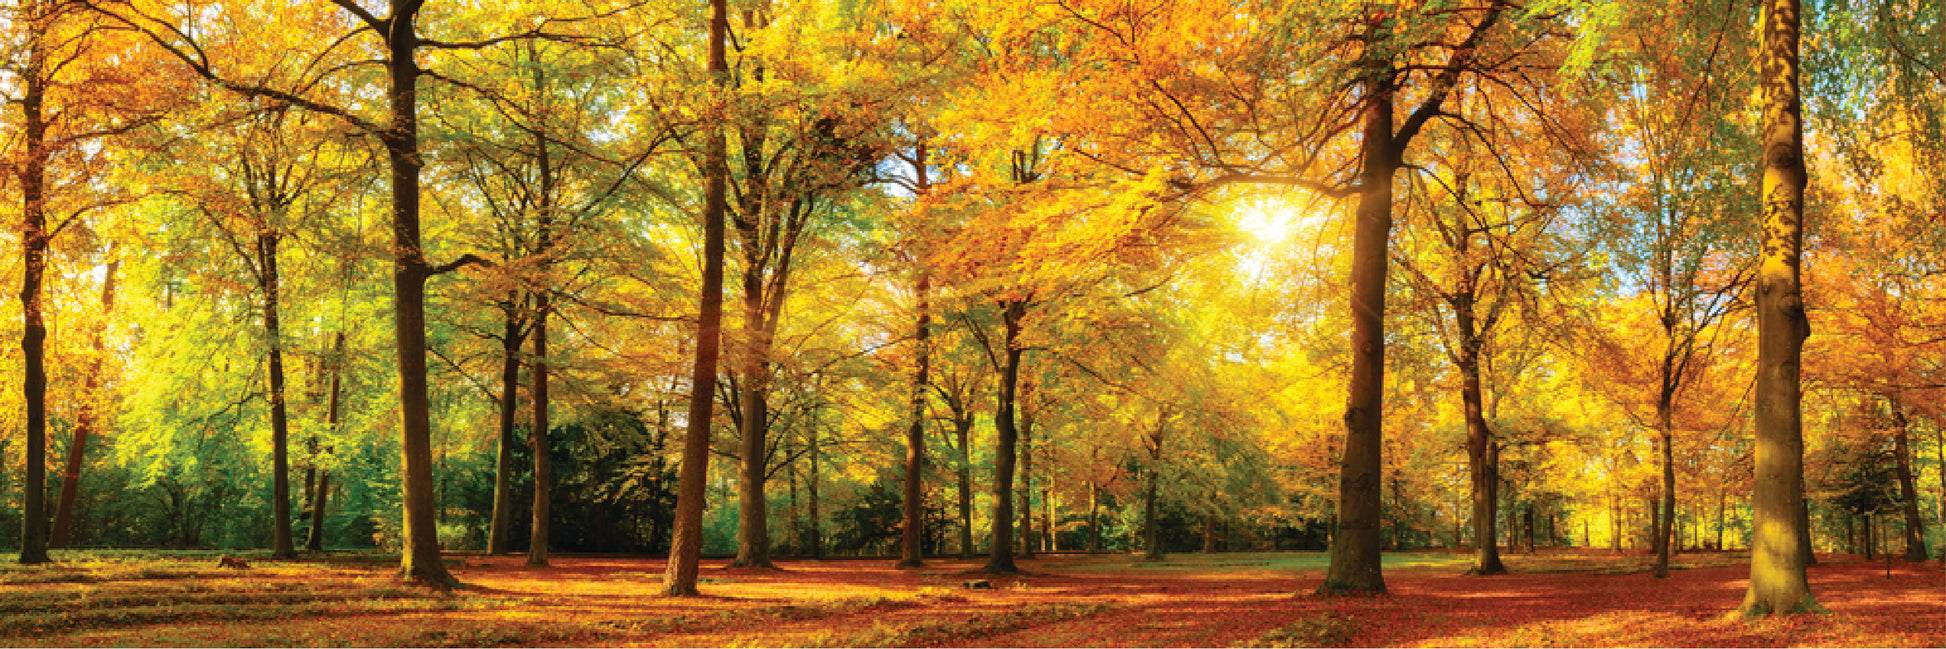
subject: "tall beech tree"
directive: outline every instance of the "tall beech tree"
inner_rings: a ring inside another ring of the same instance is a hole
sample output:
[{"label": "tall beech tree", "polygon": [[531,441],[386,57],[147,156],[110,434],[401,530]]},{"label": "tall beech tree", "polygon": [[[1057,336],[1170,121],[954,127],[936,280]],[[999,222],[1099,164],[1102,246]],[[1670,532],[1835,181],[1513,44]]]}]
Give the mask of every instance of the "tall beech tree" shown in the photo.
[{"label": "tall beech tree", "polygon": [[1754,281],[1759,342],[1755,396],[1756,437],[1753,506],[1755,519],[1749,586],[1740,610],[1747,618],[1823,611],[1807,585],[1808,521],[1804,496],[1800,364],[1803,341],[1812,333],[1803,305],[1801,273],[1803,242],[1804,193],[1807,182],[1803,136],[1800,75],[1801,6],[1799,0],[1765,0],[1761,24],[1762,44],[1757,56],[1761,72],[1762,251]]},{"label": "tall beech tree", "polygon": [[[427,259],[421,224],[421,177],[426,161],[419,146],[419,80],[443,75],[420,64],[422,51],[471,52],[532,38],[586,43],[594,38],[566,31],[583,20],[544,15],[516,22],[531,26],[485,37],[442,40],[418,33],[426,0],[390,0],[383,15],[349,0],[333,0],[334,8],[308,7],[257,15],[254,6],[202,6],[128,0],[89,0],[89,6],[140,33],[196,75],[228,91],[334,117],[374,139],[385,149],[390,174],[394,307],[394,334],[399,392],[404,528],[400,578],[441,590],[457,585],[440,558],[433,487],[430,404],[427,380],[426,289],[428,280],[480,261],[471,254],[437,266]],[[329,43],[363,38],[379,55],[384,78],[382,116],[372,116],[353,94],[339,95],[343,88],[336,80],[347,70],[359,68],[332,61],[332,48],[310,49],[319,44],[292,24],[342,29],[345,35]],[[307,65],[295,71],[246,57],[266,46],[259,35],[298,33],[290,46],[309,53]],[[203,31],[195,26],[215,10],[239,29],[222,32]]]},{"label": "tall beech tree", "polygon": [[707,69],[714,92],[708,100],[701,134],[705,148],[701,163],[704,180],[704,201],[700,215],[704,228],[699,314],[690,399],[684,437],[672,543],[662,591],[671,596],[696,596],[701,551],[704,504],[718,359],[720,353],[726,202],[728,175],[728,146],[724,131],[730,79],[726,56],[728,21],[727,0],[711,0],[707,44]]}]

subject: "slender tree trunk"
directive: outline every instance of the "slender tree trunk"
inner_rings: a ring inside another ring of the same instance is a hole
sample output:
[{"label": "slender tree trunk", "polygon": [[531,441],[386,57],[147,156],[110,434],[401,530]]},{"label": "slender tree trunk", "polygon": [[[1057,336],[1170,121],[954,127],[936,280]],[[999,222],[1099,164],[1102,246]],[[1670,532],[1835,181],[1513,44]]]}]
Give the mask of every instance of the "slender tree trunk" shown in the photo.
[{"label": "slender tree trunk", "polygon": [[[923,259],[915,254],[915,266],[920,268],[915,285],[917,315],[914,330],[915,368],[910,401],[911,421],[907,431],[903,503],[902,557],[898,567],[918,567],[923,565],[922,543],[924,530],[923,473],[925,459],[924,446],[924,427],[931,355],[930,328],[931,324],[930,279]],[[929,167],[929,148],[923,139],[916,144],[913,162],[915,194],[923,198],[930,190]]]},{"label": "slender tree trunk", "polygon": [[1332,539],[1330,566],[1319,593],[1383,593],[1385,588],[1380,561],[1380,482],[1383,428],[1384,316],[1393,180],[1399,161],[1393,135],[1393,75],[1389,61],[1368,71],[1364,118],[1362,192],[1357,210],[1351,277],[1352,363],[1345,416],[1346,440],[1341,466],[1337,519],[1341,530]]},{"label": "slender tree trunk", "polygon": [[533,493],[530,540],[526,564],[530,566],[548,566],[549,532],[551,511],[551,462],[548,342],[547,323],[551,301],[546,293],[536,294],[536,309],[532,333],[534,352],[531,374],[533,423],[529,433],[533,459]]},{"label": "slender tree trunk", "polygon": [[[712,98],[714,108],[705,133],[705,197],[702,215],[705,229],[697,346],[692,380],[672,544],[664,581],[664,593],[673,596],[697,596],[700,556],[710,434],[720,344],[727,173],[727,144],[721,123],[726,97]],[[728,88],[729,79],[725,47],[727,28],[727,0],[712,0],[708,42],[708,69],[719,94]]]},{"label": "slender tree trunk", "polygon": [[[897,567],[922,567],[923,511],[924,428],[926,405],[925,393],[929,382],[930,352],[930,306],[928,300],[930,285],[929,277],[922,273],[916,283],[918,313],[915,326],[916,365],[910,402],[911,420],[907,430],[903,503],[902,558]],[[923,145],[919,149],[917,170],[923,190],[925,176],[925,149]]]},{"label": "slender tree trunk", "polygon": [[1144,533],[1145,561],[1159,561],[1165,558],[1160,535],[1159,504],[1159,486],[1161,479],[1162,458],[1168,420],[1171,413],[1165,409],[1158,414],[1157,426],[1147,443],[1150,454],[1144,497]]},{"label": "slender tree trunk", "polygon": [[1800,364],[1802,342],[1811,333],[1801,299],[1801,260],[1805,174],[1799,81],[1800,4],[1798,0],[1765,0],[1761,62],[1763,91],[1763,246],[1755,283],[1759,335],[1755,406],[1756,434],[1754,496],[1756,520],[1748,591],[1739,611],[1749,617],[1822,611],[1808,586],[1808,522],[1803,490]]},{"label": "slender tree trunk", "polygon": [[45,327],[42,288],[47,250],[52,233],[47,232],[45,214],[45,169],[48,157],[43,109],[47,80],[45,76],[46,53],[43,35],[52,20],[52,13],[42,2],[32,2],[28,12],[27,67],[21,72],[23,123],[22,133],[25,162],[18,169],[23,208],[22,237],[23,276],[20,295],[23,308],[23,333],[21,341],[24,363],[23,394],[26,407],[26,438],[20,564],[43,564],[50,560],[47,547],[47,520],[45,508],[46,422]]},{"label": "slender tree trunk", "polygon": [[1019,431],[1019,440],[1020,484],[1018,488],[1019,510],[1019,519],[1020,559],[1034,559],[1034,543],[1036,538],[1031,498],[1034,491],[1032,468],[1033,451],[1032,438],[1033,418],[1030,412],[1021,412]]},{"label": "slender tree trunk", "polygon": [[68,548],[71,542],[70,538],[75,502],[78,494],[80,473],[83,467],[86,445],[95,425],[100,399],[100,376],[106,351],[102,331],[114,308],[116,281],[119,259],[109,261],[106,268],[101,299],[103,323],[94,328],[91,339],[93,354],[84,382],[83,393],[85,400],[76,417],[76,422],[64,469],[62,485],[54,517],[50,548]]},{"label": "slender tree trunk", "polygon": [[809,524],[807,528],[807,536],[806,543],[809,547],[811,556],[816,559],[824,559],[825,551],[822,541],[822,520],[820,511],[821,449],[817,428],[813,425],[811,432],[809,460],[810,458],[810,470],[807,483]]},{"label": "slender tree trunk", "polygon": [[520,351],[527,335],[525,324],[515,311],[516,295],[510,294],[503,308],[505,319],[501,341],[503,355],[498,420],[498,441],[495,462],[495,476],[493,509],[489,530],[488,553],[494,555],[505,554],[511,551],[511,528],[513,524],[513,487],[512,482],[519,374],[521,364]]},{"label": "slender tree trunk", "polygon": [[959,554],[960,559],[971,559],[975,553],[972,526],[972,498],[970,452],[969,439],[973,422],[971,416],[956,412],[954,421],[958,460],[957,477],[960,549]]},{"label": "slender tree trunk", "polygon": [[1667,578],[1669,574],[1669,564],[1672,552],[1672,531],[1674,527],[1675,479],[1673,464],[1673,390],[1669,387],[1669,381],[1665,379],[1664,388],[1657,403],[1657,431],[1660,449],[1660,478],[1659,525],[1652,540],[1656,553],[1656,558],[1652,567],[1652,574],[1658,578]]},{"label": "slender tree trunk", "polygon": [[273,557],[282,559],[295,558],[296,552],[293,544],[288,449],[288,414],[286,404],[280,316],[280,279],[277,262],[280,235],[268,231],[258,233],[256,243],[260,271],[260,288],[264,293],[264,322],[268,351],[269,394],[272,433],[273,477]]},{"label": "slender tree trunk", "polygon": [[1899,403],[1890,397],[1886,398],[1892,410],[1897,476],[1899,481],[1905,519],[1904,546],[1904,556],[1907,561],[1924,562],[1929,558],[1924,532],[1924,522],[1919,509],[1917,491],[1912,467],[1909,434],[1909,423]]},{"label": "slender tree trunk", "polygon": [[[310,506],[311,524],[307,532],[306,549],[314,552],[323,550],[323,530],[330,486],[330,473],[327,468],[319,467],[317,473],[316,489],[312,492]],[[327,398],[326,419],[327,428],[335,431],[341,419],[341,381],[343,370],[345,335],[342,330],[335,334],[330,367],[331,372]]]},{"label": "slender tree trunk", "polygon": [[787,465],[786,472],[787,476],[789,504],[787,508],[787,528],[788,556],[797,557],[803,557],[801,538],[803,536],[801,519],[799,509],[799,492],[796,465],[794,461]]},{"label": "slender tree trunk", "polygon": [[1043,541],[1043,548],[1051,552],[1059,552],[1058,536],[1055,524],[1052,494],[1052,479],[1044,479],[1040,493],[1042,505],[1041,509],[1042,517],[1042,524],[1040,528]]},{"label": "slender tree trunk", "polygon": [[983,570],[994,574],[1010,574],[1018,572],[1013,555],[1013,493],[1018,434],[1015,423],[1015,398],[1019,380],[1019,368],[1022,352],[1019,337],[1026,308],[1025,301],[1011,300],[1001,303],[1004,334],[1004,359],[999,386],[998,405],[995,417],[997,436],[993,477],[994,502],[991,520],[992,540],[989,546],[990,556]]}]

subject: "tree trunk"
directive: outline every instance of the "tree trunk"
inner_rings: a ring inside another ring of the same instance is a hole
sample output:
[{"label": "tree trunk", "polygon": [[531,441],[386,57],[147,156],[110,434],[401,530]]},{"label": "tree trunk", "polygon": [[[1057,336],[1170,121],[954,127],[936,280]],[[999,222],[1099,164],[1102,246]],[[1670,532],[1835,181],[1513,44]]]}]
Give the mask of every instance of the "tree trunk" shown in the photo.
[{"label": "tree trunk", "polygon": [[532,333],[534,348],[531,375],[532,411],[533,421],[529,434],[533,458],[533,493],[530,540],[526,564],[530,566],[548,566],[548,554],[551,499],[551,462],[548,342],[547,322],[551,305],[549,295],[544,291],[536,295],[536,309]]},{"label": "tree trunk", "polygon": [[1878,544],[1874,534],[1875,530],[1874,522],[1874,518],[1871,512],[1867,512],[1863,514],[1863,525],[1862,532],[1864,540],[1864,554],[1866,559],[1870,560],[1875,557]]},{"label": "tree trunk", "polygon": [[1089,481],[1089,504],[1088,519],[1089,533],[1087,551],[1092,554],[1101,552],[1102,546],[1099,519],[1099,488],[1094,482]]},{"label": "tree trunk", "polygon": [[27,17],[27,66],[20,74],[24,89],[21,102],[24,122],[22,132],[25,163],[18,167],[23,212],[22,241],[23,275],[20,296],[23,308],[23,332],[21,342],[24,363],[23,394],[26,407],[26,436],[20,564],[48,563],[46,501],[46,393],[45,350],[46,328],[43,315],[42,285],[49,239],[44,211],[46,167],[48,156],[43,108],[47,82],[45,69],[47,53],[43,35],[52,19],[51,11],[40,2],[32,2]]},{"label": "tree trunk", "polygon": [[[306,549],[312,551],[322,551],[325,516],[330,486],[330,471],[320,466],[315,489],[312,493],[310,506],[311,524],[307,532]],[[326,415],[327,428],[335,431],[341,419],[340,409],[345,336],[344,331],[338,331],[335,336],[330,364],[331,373],[328,391]]]},{"label": "tree trunk", "polygon": [[1888,396],[1887,401],[1891,407],[1896,459],[1896,472],[1899,482],[1905,520],[1904,543],[1904,556],[1907,561],[1925,562],[1929,557],[1924,534],[1924,522],[1921,516],[1918,503],[1919,498],[1915,483],[1909,437],[1909,423],[1900,405]]},{"label": "tree trunk", "polygon": [[1656,555],[1651,574],[1658,578],[1668,578],[1675,523],[1675,477],[1673,463],[1673,393],[1666,388],[1657,404],[1657,423],[1660,451],[1660,474],[1661,484],[1658,514],[1659,525],[1652,540]]},{"label": "tree trunk", "polygon": [[1800,0],[1765,0],[1761,61],[1763,94],[1762,164],[1763,246],[1755,283],[1759,345],[1755,400],[1756,441],[1753,502],[1756,518],[1748,591],[1739,611],[1749,617],[1822,611],[1808,587],[1808,522],[1803,490],[1800,364],[1802,342],[1811,333],[1801,299],[1801,267],[1803,196],[1806,183],[1799,84]]},{"label": "tree trunk", "polygon": [[972,498],[969,438],[973,422],[971,416],[955,413],[954,423],[958,457],[957,476],[960,552],[958,556],[962,559],[971,559],[975,553],[972,529]]},{"label": "tree trunk", "polygon": [[[727,171],[727,143],[719,119],[711,119],[705,134],[705,194],[702,215],[705,231],[696,354],[693,371],[671,551],[664,580],[664,593],[673,596],[697,596],[707,469],[721,327]],[[722,110],[728,97],[719,96],[728,88],[729,78],[725,47],[727,28],[727,0],[712,0],[708,40],[708,69],[718,95],[710,100]]]},{"label": "tree trunk", "polygon": [[997,435],[993,476],[994,504],[991,518],[992,540],[989,546],[989,559],[982,570],[996,574],[1012,574],[1018,572],[1013,555],[1013,488],[1018,436],[1015,421],[1015,398],[1019,380],[1019,367],[1022,353],[1019,338],[1027,304],[1021,300],[1007,300],[1000,303],[1004,329],[1004,361],[1001,373],[995,421]]},{"label": "tree trunk", "polygon": [[[926,407],[926,391],[929,384],[930,352],[930,308],[929,301],[930,279],[922,272],[916,283],[917,315],[915,326],[915,348],[916,364],[910,401],[910,423],[907,429],[903,504],[902,557],[897,567],[922,567],[923,511],[924,428]],[[922,193],[926,186],[925,156],[926,149],[923,144],[918,148],[916,169]]]},{"label": "tree trunk", "polygon": [[62,485],[56,507],[50,544],[50,548],[68,548],[72,542],[70,537],[75,503],[78,494],[80,473],[83,467],[86,445],[95,425],[100,399],[100,377],[104,356],[106,352],[103,335],[108,317],[113,313],[117,272],[120,260],[110,260],[106,267],[101,299],[103,322],[94,329],[91,339],[91,346],[94,355],[84,379],[83,396],[85,400],[76,416],[76,422],[64,468]]},{"label": "tree trunk", "polygon": [[810,461],[810,470],[807,483],[809,524],[807,528],[807,536],[806,543],[809,547],[811,556],[816,559],[824,559],[825,551],[822,542],[822,522],[820,510],[821,448],[817,429],[813,425],[811,433],[809,457]]},{"label": "tree trunk", "polygon": [[1475,331],[1470,300],[1460,299],[1455,307],[1462,348],[1458,364],[1462,377],[1462,393],[1466,426],[1469,473],[1472,491],[1472,517],[1476,531],[1474,563],[1469,572],[1476,575],[1494,575],[1507,573],[1498,551],[1496,526],[1498,497],[1497,490],[1500,479],[1498,472],[1498,443],[1494,438],[1483,413],[1483,393],[1478,363],[1479,337]]},{"label": "tree trunk", "polygon": [[1036,538],[1031,498],[1034,491],[1034,482],[1032,478],[1033,445],[1031,441],[1033,418],[1030,412],[1023,411],[1020,418],[1019,439],[1020,484],[1017,490],[1019,502],[1019,557],[1025,559],[1034,559],[1034,543]]},{"label": "tree trunk", "polygon": [[259,287],[264,293],[264,322],[268,351],[269,396],[272,434],[273,530],[273,558],[287,559],[296,557],[291,528],[292,522],[288,450],[288,423],[280,321],[280,278],[277,265],[279,234],[265,231],[258,233],[256,244],[260,270]]},{"label": "tree trunk", "polygon": [[1383,430],[1384,316],[1393,180],[1399,161],[1392,131],[1394,80],[1388,61],[1368,73],[1364,114],[1362,192],[1357,210],[1351,276],[1352,363],[1345,416],[1346,432],[1339,487],[1338,518],[1340,530],[1332,540],[1330,566],[1319,593],[1383,593],[1385,588],[1380,561],[1380,481]]},{"label": "tree trunk", "polygon": [[1042,521],[1040,528],[1043,541],[1043,548],[1051,552],[1056,552],[1060,550],[1054,517],[1052,493],[1052,479],[1044,479],[1040,493],[1042,505],[1041,509]]},{"label": "tree trunk", "polygon": [[770,351],[764,324],[764,304],[761,271],[753,268],[744,272],[744,305],[748,342],[740,398],[742,412],[739,419],[740,445],[739,457],[737,553],[730,566],[774,568],[770,559],[767,506],[765,495],[767,458],[769,364],[766,358]]},{"label": "tree trunk", "polygon": [[1159,513],[1159,487],[1161,471],[1161,463],[1167,423],[1170,413],[1165,410],[1159,414],[1156,430],[1152,435],[1149,442],[1150,460],[1147,470],[1148,477],[1144,495],[1144,533],[1145,561],[1160,561],[1166,557],[1161,543]]},{"label": "tree trunk", "polygon": [[519,384],[520,350],[524,346],[526,333],[525,324],[515,311],[517,295],[510,294],[503,306],[505,319],[501,341],[503,356],[501,375],[502,392],[499,399],[498,428],[498,441],[495,462],[495,475],[493,509],[489,529],[488,552],[491,556],[511,552],[511,528],[513,524],[513,451],[517,413],[517,396]]}]

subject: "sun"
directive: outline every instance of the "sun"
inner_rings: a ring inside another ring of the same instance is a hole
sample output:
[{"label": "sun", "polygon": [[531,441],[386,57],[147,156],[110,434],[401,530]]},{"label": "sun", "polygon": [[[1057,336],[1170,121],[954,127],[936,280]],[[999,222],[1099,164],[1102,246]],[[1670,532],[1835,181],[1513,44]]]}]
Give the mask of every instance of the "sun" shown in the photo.
[{"label": "sun", "polygon": [[1231,203],[1232,222],[1237,231],[1250,237],[1256,245],[1273,246],[1289,241],[1298,230],[1315,227],[1316,197],[1306,192],[1293,191],[1280,194],[1242,197]]}]

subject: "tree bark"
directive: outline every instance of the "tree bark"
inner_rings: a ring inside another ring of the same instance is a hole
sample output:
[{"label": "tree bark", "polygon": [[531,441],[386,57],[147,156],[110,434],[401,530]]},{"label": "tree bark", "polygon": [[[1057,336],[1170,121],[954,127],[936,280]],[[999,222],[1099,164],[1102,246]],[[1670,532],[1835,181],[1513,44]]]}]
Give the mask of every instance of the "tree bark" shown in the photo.
[{"label": "tree bark", "polygon": [[1087,551],[1091,554],[1099,553],[1102,549],[1099,521],[1099,488],[1094,482],[1089,481],[1089,508],[1088,517],[1089,533]]},{"label": "tree bark", "polygon": [[[531,383],[533,422],[529,434],[533,458],[533,493],[530,540],[526,566],[548,566],[549,532],[551,511],[551,462],[548,342],[547,323],[551,302],[546,292],[542,291],[535,296],[536,309],[532,333],[534,352],[530,379]],[[548,238],[543,225],[542,240]],[[542,254],[547,254],[544,242]]]},{"label": "tree bark", "polygon": [[1656,556],[1652,569],[1653,577],[1668,578],[1674,524],[1675,490],[1675,478],[1673,464],[1673,390],[1669,388],[1669,382],[1665,379],[1665,387],[1657,404],[1657,433],[1659,437],[1661,493],[1659,503],[1659,524],[1653,540]]},{"label": "tree bark", "polygon": [[288,449],[289,431],[285,387],[280,320],[280,300],[281,282],[277,263],[280,234],[268,231],[259,231],[256,241],[260,272],[259,287],[264,293],[264,322],[268,351],[269,396],[272,431],[273,479],[273,558],[284,559],[297,557],[293,542]]},{"label": "tree bark", "polygon": [[[320,466],[317,471],[317,481],[311,495],[310,511],[311,523],[307,532],[306,549],[314,552],[323,550],[323,529],[326,519],[325,514],[330,486],[330,471]],[[330,378],[326,412],[326,426],[335,431],[341,419],[341,394],[345,338],[344,331],[338,331],[335,336],[330,364]]]},{"label": "tree bark", "polygon": [[[1385,589],[1380,562],[1381,540],[1380,482],[1383,428],[1384,316],[1393,180],[1399,161],[1393,133],[1393,71],[1388,61],[1367,73],[1363,141],[1362,193],[1357,210],[1351,273],[1352,366],[1345,414],[1346,442],[1341,464],[1337,518],[1341,529],[1332,539],[1330,568],[1318,593],[1383,593]],[[1480,534],[1492,544],[1492,535]]]},{"label": "tree bark", "polygon": [[47,87],[46,71],[47,47],[43,37],[53,14],[42,2],[32,2],[27,15],[27,67],[21,72],[23,124],[22,133],[25,161],[18,169],[23,214],[21,235],[23,272],[20,296],[23,309],[23,332],[21,342],[24,364],[23,393],[26,409],[26,440],[23,491],[23,520],[19,563],[29,565],[50,562],[47,545],[47,520],[45,508],[46,422],[45,327],[42,288],[47,250],[52,233],[47,231],[45,215],[45,179],[48,156],[43,106]]},{"label": "tree bark", "polygon": [[1464,414],[1468,433],[1467,445],[1472,493],[1472,517],[1476,531],[1474,564],[1468,572],[1477,575],[1494,575],[1507,573],[1498,551],[1496,527],[1499,477],[1498,468],[1498,444],[1483,415],[1483,393],[1478,362],[1480,339],[1474,328],[1474,319],[1470,299],[1456,300],[1455,309],[1462,347],[1458,365],[1461,371]]},{"label": "tree bark", "polygon": [[91,347],[94,354],[85,377],[83,393],[85,401],[77,414],[75,427],[65,463],[62,485],[56,507],[50,543],[50,548],[68,548],[71,543],[71,532],[75,503],[78,494],[80,473],[83,468],[86,446],[97,420],[103,357],[106,353],[103,334],[108,317],[113,313],[119,259],[111,259],[106,267],[101,298],[103,322],[94,329],[91,338]]},{"label": "tree bark", "polygon": [[822,541],[822,520],[820,511],[821,447],[817,428],[813,425],[811,432],[809,455],[810,469],[807,482],[809,523],[806,530],[807,534],[806,544],[810,550],[810,556],[816,559],[824,559],[825,551]]},{"label": "tree bark", "polygon": [[1800,0],[1764,0],[1761,62],[1763,95],[1762,171],[1763,243],[1755,286],[1759,335],[1758,372],[1755,388],[1756,438],[1753,504],[1756,518],[1749,584],[1740,612],[1748,618],[1823,611],[1807,586],[1808,530],[1803,488],[1800,364],[1802,342],[1811,333],[1801,300],[1801,259],[1805,173],[1799,80]]},{"label": "tree bark", "polygon": [[1013,558],[1013,487],[1018,437],[1015,421],[1015,400],[1022,351],[1019,338],[1026,309],[1025,300],[1014,299],[1001,302],[1004,331],[1004,360],[1000,379],[995,420],[997,435],[993,476],[994,503],[991,517],[992,539],[989,548],[989,559],[982,570],[996,574],[1011,574],[1019,572]]},{"label": "tree bark", "polygon": [[[916,364],[910,401],[910,423],[907,429],[903,503],[902,557],[897,566],[903,568],[922,566],[923,512],[924,427],[930,364],[930,307],[929,302],[930,278],[922,272],[916,283],[917,307],[918,312],[915,325],[915,348]],[[925,146],[919,147],[917,171],[922,192],[925,185]]]},{"label": "tree bark", "polygon": [[1033,453],[1032,437],[1033,419],[1031,412],[1022,409],[1019,428],[1019,442],[1020,484],[1017,490],[1019,503],[1019,558],[1032,559],[1035,553],[1034,545],[1036,538],[1034,526],[1032,503],[1034,484],[1032,471]]},{"label": "tree bark", "polygon": [[972,529],[972,498],[970,452],[970,432],[974,422],[970,414],[956,412],[954,421],[958,455],[957,478],[960,550],[958,555],[962,559],[971,559],[975,553]]},{"label": "tree bark", "polygon": [[1159,414],[1156,430],[1150,437],[1147,444],[1150,452],[1150,461],[1146,471],[1148,478],[1144,495],[1144,540],[1145,552],[1144,559],[1150,561],[1159,561],[1165,559],[1165,553],[1161,545],[1159,511],[1159,490],[1161,461],[1167,425],[1170,413],[1165,410]]},{"label": "tree bark", "polygon": [[[914,331],[915,368],[909,407],[911,420],[907,430],[903,503],[902,556],[898,568],[923,566],[923,511],[924,427],[926,412],[926,393],[930,383],[931,329],[930,278],[923,259],[915,254],[915,266],[920,267],[915,287],[917,313]],[[922,197],[930,192],[928,146],[922,138],[915,147],[913,163],[915,195]]]},{"label": "tree bark", "polygon": [[[722,128],[727,97],[713,97],[705,134],[705,195],[702,215],[705,231],[697,344],[679,484],[673,541],[664,581],[665,593],[672,596],[697,596],[705,491],[721,325],[727,170],[727,144]],[[727,0],[712,0],[708,40],[708,67],[715,89],[720,93],[728,89],[729,79],[725,47],[727,28]]]},{"label": "tree bark", "polygon": [[498,442],[495,460],[495,476],[493,509],[489,530],[488,553],[492,555],[506,554],[511,551],[511,528],[513,524],[513,447],[515,443],[521,349],[524,345],[527,333],[525,323],[516,313],[517,295],[510,294],[503,306],[505,319],[501,341],[503,356],[501,379],[502,391],[499,398],[498,429]]},{"label": "tree bark", "polygon": [[1924,562],[1930,557],[1925,543],[1924,522],[1919,510],[1918,497],[1912,466],[1909,436],[1909,423],[1899,403],[1891,397],[1886,398],[1891,409],[1895,448],[1895,459],[1896,473],[1899,481],[1905,521],[1904,536],[1904,556],[1907,561]]}]

